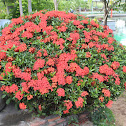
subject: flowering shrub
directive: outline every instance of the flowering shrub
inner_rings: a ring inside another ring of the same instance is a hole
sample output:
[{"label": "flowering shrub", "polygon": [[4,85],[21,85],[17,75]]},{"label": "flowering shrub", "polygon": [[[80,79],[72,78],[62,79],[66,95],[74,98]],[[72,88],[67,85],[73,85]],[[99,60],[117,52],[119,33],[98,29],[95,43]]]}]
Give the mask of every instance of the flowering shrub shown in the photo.
[{"label": "flowering shrub", "polygon": [[94,108],[97,107],[103,107],[105,106],[110,107],[112,104],[114,99],[119,96],[126,87],[126,51],[121,44],[119,44],[115,41],[113,37],[112,30],[105,26],[102,26],[96,23],[95,21],[80,15],[76,15],[71,13],[67,13],[58,11],[41,11],[24,17],[20,17],[16,19],[11,19],[12,23],[7,27],[2,30],[2,35],[0,38],[0,69],[1,73],[0,77],[1,83],[1,89],[3,92],[3,97],[8,96],[7,102],[14,100],[18,104],[20,109],[28,109],[32,111],[37,111],[39,115],[44,114],[69,114],[78,113],[82,111],[86,108],[90,106]]}]

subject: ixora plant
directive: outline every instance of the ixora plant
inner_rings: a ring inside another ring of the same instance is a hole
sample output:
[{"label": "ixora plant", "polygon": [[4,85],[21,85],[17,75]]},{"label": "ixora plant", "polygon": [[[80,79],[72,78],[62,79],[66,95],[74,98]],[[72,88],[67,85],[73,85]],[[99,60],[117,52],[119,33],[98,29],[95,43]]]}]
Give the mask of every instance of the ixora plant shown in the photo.
[{"label": "ixora plant", "polygon": [[1,73],[0,77],[1,83],[1,89],[3,92],[3,97],[9,96],[7,102],[14,100],[18,104],[20,109],[28,109],[32,111],[37,111],[39,115],[46,114],[75,114],[84,111],[87,107],[91,106],[92,108],[99,107],[105,107],[103,106],[111,107],[114,99],[119,96],[126,86],[126,51],[121,44],[119,44],[115,41],[113,37],[112,30],[105,26],[101,26],[94,21],[80,15],[75,15],[75,14],[57,11],[41,11],[24,17],[20,17],[16,19],[11,19],[12,23],[7,27],[2,30],[2,35],[0,38],[0,69]]}]

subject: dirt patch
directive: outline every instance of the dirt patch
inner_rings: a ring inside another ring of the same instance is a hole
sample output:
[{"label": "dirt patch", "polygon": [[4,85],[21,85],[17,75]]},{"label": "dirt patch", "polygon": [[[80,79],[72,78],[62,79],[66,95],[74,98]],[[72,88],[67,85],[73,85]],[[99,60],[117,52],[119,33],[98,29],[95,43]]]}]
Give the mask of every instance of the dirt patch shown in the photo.
[{"label": "dirt patch", "polygon": [[114,115],[115,115],[116,125],[117,126],[126,126],[126,92],[125,92],[115,101],[114,101],[111,109]]},{"label": "dirt patch", "polygon": [[2,120],[3,121],[1,121],[3,125],[0,125],[1,126],[12,126],[17,125],[18,126],[19,125],[21,121],[26,121],[30,119],[31,117],[31,113],[29,113],[21,112],[23,113],[19,112],[21,113],[10,114],[6,115]]}]

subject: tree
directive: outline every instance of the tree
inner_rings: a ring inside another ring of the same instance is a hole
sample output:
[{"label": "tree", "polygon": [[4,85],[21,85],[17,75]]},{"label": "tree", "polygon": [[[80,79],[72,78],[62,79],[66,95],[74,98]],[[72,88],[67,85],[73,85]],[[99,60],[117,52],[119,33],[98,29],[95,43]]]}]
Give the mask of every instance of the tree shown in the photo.
[{"label": "tree", "polygon": [[23,11],[22,4],[22,0],[19,0],[19,4],[20,14],[21,17],[23,15]]},{"label": "tree", "polygon": [[53,0],[54,2],[55,11],[56,10],[58,10],[58,7],[60,0]]},{"label": "tree", "polygon": [[54,0],[54,5],[56,11],[58,9],[57,4],[57,0]]},{"label": "tree", "polygon": [[107,21],[108,15],[111,9],[112,9],[116,6],[120,4],[121,0],[113,1],[115,0],[103,0],[104,6],[104,19],[103,24],[106,25],[107,25]]},{"label": "tree", "polygon": [[31,0],[28,0],[28,12],[31,13],[32,13],[32,9]]}]

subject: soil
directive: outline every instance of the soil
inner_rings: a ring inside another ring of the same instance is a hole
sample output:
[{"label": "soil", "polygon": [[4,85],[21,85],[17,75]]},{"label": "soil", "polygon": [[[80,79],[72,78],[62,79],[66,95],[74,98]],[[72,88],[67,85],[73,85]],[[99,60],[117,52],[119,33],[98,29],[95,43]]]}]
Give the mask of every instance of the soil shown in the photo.
[{"label": "soil", "polygon": [[114,101],[112,107],[110,108],[112,111],[115,117],[116,122],[115,125],[118,126],[126,126],[126,91],[124,92],[123,93],[118,99],[115,100],[117,101]]}]

